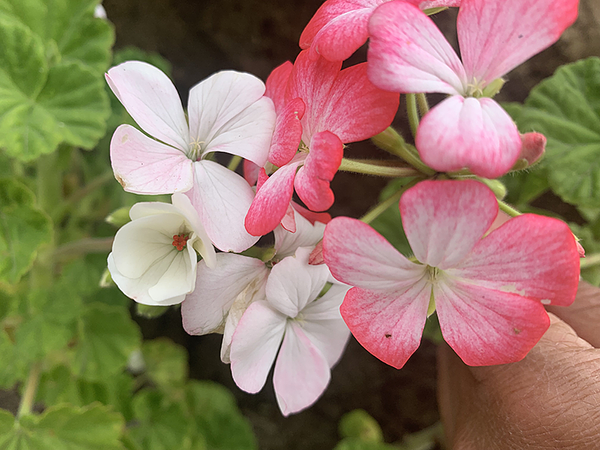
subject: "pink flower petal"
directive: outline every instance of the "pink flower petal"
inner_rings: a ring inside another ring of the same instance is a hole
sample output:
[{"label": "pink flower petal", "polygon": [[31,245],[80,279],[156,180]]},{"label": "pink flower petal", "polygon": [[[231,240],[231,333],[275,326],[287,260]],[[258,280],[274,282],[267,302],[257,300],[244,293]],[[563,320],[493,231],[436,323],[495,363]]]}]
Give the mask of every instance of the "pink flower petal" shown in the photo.
[{"label": "pink flower petal", "polygon": [[248,160],[243,160],[243,170],[244,178],[250,186],[256,185],[258,178],[259,171],[261,170],[261,167],[252,162]]},{"label": "pink flower petal", "polygon": [[310,221],[313,225],[317,222],[321,223],[326,224],[332,219],[330,213],[319,213],[311,211],[305,208],[293,201],[290,204],[295,211],[299,213],[305,218]]},{"label": "pink flower petal", "polygon": [[304,166],[300,168],[296,177],[294,184],[297,193],[308,208],[317,211],[322,211],[328,209],[334,203],[334,196],[333,192],[330,188],[330,183],[341,163],[343,155],[343,143],[336,135],[328,131],[323,131],[314,135],[310,144],[310,152],[305,161]]},{"label": "pink flower petal", "polygon": [[288,84],[293,68],[293,64],[289,61],[285,62],[273,70],[267,79],[266,84],[266,90],[264,95],[270,98],[273,102],[277,113],[279,114],[285,106],[287,99],[286,95],[288,88]]},{"label": "pink flower petal", "polygon": [[453,275],[466,280],[475,285],[504,292],[519,294],[545,303],[567,306],[574,301],[579,279],[579,257],[575,239],[567,225],[563,222],[552,218],[528,214],[517,217],[513,218],[491,233],[476,245],[472,252],[454,269],[448,271]]},{"label": "pink flower petal", "polygon": [[305,105],[301,98],[295,98],[286,104],[277,116],[277,120],[269,153],[268,161],[279,167],[286,164],[293,158],[297,151],[302,137],[302,126],[300,120],[303,116],[305,111]]},{"label": "pink flower petal", "polygon": [[215,74],[197,85],[190,90],[189,108],[190,136],[202,150],[202,154],[217,151],[238,155],[261,166],[266,162],[275,122],[275,111],[271,100],[263,97],[265,86],[262,81],[250,74],[231,71],[223,71]]},{"label": "pink flower petal", "polygon": [[405,233],[417,260],[424,264],[442,269],[454,267],[472,250],[492,224],[498,212],[497,201],[492,191],[483,184],[474,180],[446,180],[444,181],[423,181],[405,192],[400,201],[400,209]]},{"label": "pink flower petal", "polygon": [[288,323],[282,345],[275,366],[273,380],[277,401],[281,411],[284,416],[301,411],[314,403],[324,391],[330,380],[330,371],[326,360],[319,350],[304,333],[300,325],[293,321]]},{"label": "pink flower petal", "polygon": [[247,231],[254,236],[261,236],[268,233],[277,227],[286,213],[293,194],[294,179],[296,175],[296,171],[301,162],[300,160],[286,165],[277,170],[261,187],[251,205],[245,218],[245,226]]},{"label": "pink flower petal", "polygon": [[465,68],[469,78],[485,85],[505,74],[534,55],[556,42],[565,29],[571,25],[577,17],[578,0],[463,0],[458,17],[457,26],[461,52]]},{"label": "pink flower petal", "polygon": [[193,179],[192,172],[192,163],[182,151],[149,138],[130,125],[121,125],[116,130],[111,140],[110,151],[111,162],[116,178],[126,191],[141,194],[164,194],[188,191],[192,186]]},{"label": "pink flower petal", "polygon": [[244,224],[244,219],[254,197],[254,191],[241,176],[212,161],[205,160],[194,162],[194,187],[186,193],[190,198],[200,217],[206,232],[215,246],[223,251],[242,252],[254,244],[259,239],[247,233]]},{"label": "pink flower petal", "polygon": [[436,106],[425,115],[421,121],[417,132],[416,145],[424,162],[435,170],[446,172],[469,168],[474,174],[487,178],[496,178],[503,175],[510,170],[518,158],[521,150],[522,142],[516,126],[510,117],[494,100],[487,98],[464,98],[460,96],[452,96]]},{"label": "pink flower petal", "polygon": [[400,369],[419,346],[426,317],[431,293],[431,286],[426,280],[422,279],[404,291],[390,292],[382,292],[365,290],[355,287],[348,292],[341,307],[341,313],[352,334],[365,349],[384,362],[396,368]]},{"label": "pink flower petal", "polygon": [[285,332],[287,317],[270,307],[266,301],[257,301],[250,305],[239,322],[232,340],[230,354],[232,375],[235,382],[240,389],[250,393],[255,393],[261,390],[265,382],[274,360]]},{"label": "pink flower petal", "polygon": [[266,282],[266,277],[269,272],[264,263],[258,259],[227,253],[217,253],[216,258],[216,264],[215,268],[210,268],[203,262],[198,263],[196,278],[196,289],[188,295],[182,304],[181,311],[184,329],[191,335],[201,335],[213,332],[222,327],[231,306],[239,295],[253,282],[262,280]]},{"label": "pink flower petal", "polygon": [[306,219],[292,209],[295,219],[296,228],[295,232],[289,232],[280,226],[274,229],[275,245],[276,254],[278,258],[283,258],[287,256],[293,256],[298,247],[314,247],[323,237],[323,233],[326,225],[318,222],[313,225]]},{"label": "pink flower petal", "polygon": [[442,281],[433,288],[437,311],[443,337],[467,365],[477,366],[512,363],[521,360],[539,340],[550,324],[549,318],[541,303],[515,294],[497,291],[463,282],[451,281],[447,283]]},{"label": "pink flower petal", "polygon": [[368,225],[358,220],[344,217],[337,217],[327,224],[323,241],[323,255],[326,263],[334,277],[341,282],[366,289],[389,290],[404,290],[417,283],[425,274],[425,267],[411,262],[402,255],[384,238]]},{"label": "pink flower petal", "polygon": [[455,52],[435,24],[418,8],[408,3],[397,1],[382,4],[373,14],[369,22],[370,42],[368,54],[368,78],[377,86],[386,90],[404,93],[435,92],[454,94],[465,92],[467,85],[467,79],[463,66]]},{"label": "pink flower petal", "polygon": [[113,92],[139,126],[150,135],[185,152],[188,150],[190,141],[188,127],[180,98],[174,85],[164,73],[152,65],[138,61],[128,61],[110,69],[106,75],[106,79]]}]

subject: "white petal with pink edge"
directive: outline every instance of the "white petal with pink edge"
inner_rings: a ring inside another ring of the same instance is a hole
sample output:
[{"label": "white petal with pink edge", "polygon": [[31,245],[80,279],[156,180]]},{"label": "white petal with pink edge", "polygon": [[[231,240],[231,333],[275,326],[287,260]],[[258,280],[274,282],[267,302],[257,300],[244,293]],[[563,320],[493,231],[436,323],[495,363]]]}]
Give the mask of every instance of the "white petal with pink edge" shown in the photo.
[{"label": "white petal with pink edge", "polygon": [[187,120],[176,88],[166,75],[159,69],[147,63],[138,61],[128,61],[110,69],[106,75],[107,82],[112,90],[139,126],[150,135],[179,149],[184,152],[188,151],[190,141]]},{"label": "white petal with pink edge", "polygon": [[313,225],[299,213],[292,208],[290,208],[294,217],[296,228],[295,232],[290,232],[279,225],[274,231],[276,255],[280,258],[293,255],[299,247],[313,247],[322,239],[325,228],[325,224],[317,222]]},{"label": "white petal with pink edge", "polygon": [[334,277],[344,283],[366,289],[389,290],[403,290],[415,284],[425,276],[425,266],[413,263],[400,254],[388,241],[368,225],[358,220],[344,217],[333,218],[326,227],[323,243],[323,256]]},{"label": "white petal with pink edge", "polygon": [[467,280],[471,284],[504,292],[517,294],[549,304],[568,306],[574,300],[579,280],[579,256],[574,236],[567,225],[557,219],[529,214],[525,214],[509,220],[478,243],[470,254],[453,269],[447,271],[449,275]]},{"label": "white petal with pink edge", "polygon": [[330,380],[330,371],[327,361],[320,351],[308,338],[298,323],[292,321],[287,324],[284,339],[275,366],[273,380],[277,401],[281,411],[284,416],[301,411],[314,403],[324,391]]},{"label": "white petal with pink edge", "polygon": [[194,162],[194,187],[186,193],[190,198],[199,215],[206,232],[215,246],[223,251],[242,252],[254,244],[259,238],[249,234],[244,227],[244,220],[254,196],[254,192],[248,183],[239,175],[212,161],[203,160]]},{"label": "white petal with pink edge", "polygon": [[341,307],[341,314],[353,335],[366,350],[387,364],[399,369],[405,364],[408,359],[419,346],[427,314],[431,293],[431,286],[425,278],[403,291],[389,291],[385,292],[364,290],[356,287],[348,291]]},{"label": "white petal with pink edge", "polygon": [[521,360],[540,339],[550,324],[549,318],[543,306],[540,302],[511,293],[497,291],[474,285],[448,277],[442,277],[434,288],[436,307],[443,337],[466,364],[474,366],[504,364]]},{"label": "white petal with pink edge", "polygon": [[385,90],[404,93],[437,92],[452,94],[464,93],[467,86],[467,78],[461,62],[455,52],[435,24],[418,8],[408,3],[397,1],[382,4],[372,15],[369,23],[370,41],[368,56],[368,78],[377,86]]},{"label": "white petal with pink edge", "polygon": [[176,192],[184,192],[190,189],[193,183],[192,168],[192,163],[182,151],[149,138],[130,125],[121,125],[116,130],[111,140],[110,151],[111,162],[115,177],[126,191],[141,194],[166,194]]},{"label": "white petal with pink edge", "polygon": [[522,144],[518,129],[510,117],[494,100],[487,98],[478,99],[471,97],[465,98],[455,95],[438,104],[423,117],[417,130],[416,146],[424,162],[437,171],[448,172],[468,168],[475,174],[487,178],[496,178],[503,175],[511,169],[519,156]]},{"label": "white petal with pink edge", "polygon": [[405,233],[417,260],[424,264],[442,269],[453,267],[468,255],[491,225],[498,213],[497,201],[492,191],[480,182],[472,180],[444,180],[442,181],[423,181],[405,192],[400,201],[400,209]]}]

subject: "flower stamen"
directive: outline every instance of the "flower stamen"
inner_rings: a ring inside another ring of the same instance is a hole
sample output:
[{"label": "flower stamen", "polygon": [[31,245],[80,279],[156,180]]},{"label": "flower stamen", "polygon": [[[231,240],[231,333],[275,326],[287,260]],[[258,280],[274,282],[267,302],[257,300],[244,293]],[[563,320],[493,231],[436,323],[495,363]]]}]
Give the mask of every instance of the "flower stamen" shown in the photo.
[{"label": "flower stamen", "polygon": [[189,235],[185,235],[182,233],[173,236],[173,240],[172,244],[178,251],[182,251],[186,245],[189,238]]}]

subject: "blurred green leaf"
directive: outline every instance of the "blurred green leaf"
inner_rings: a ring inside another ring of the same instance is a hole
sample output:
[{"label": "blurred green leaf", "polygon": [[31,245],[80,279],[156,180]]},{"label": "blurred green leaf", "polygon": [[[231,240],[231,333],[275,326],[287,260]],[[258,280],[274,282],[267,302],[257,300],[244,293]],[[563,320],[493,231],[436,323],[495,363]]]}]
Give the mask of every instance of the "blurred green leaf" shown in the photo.
[{"label": "blurred green leaf", "polygon": [[135,314],[138,316],[143,317],[147,319],[153,319],[161,316],[169,310],[170,306],[153,306],[136,303],[135,306]]},{"label": "blurred green leaf", "polygon": [[[580,239],[580,243],[584,248],[588,257],[594,254],[600,254],[600,239],[597,238],[594,233],[593,225],[581,226],[571,223],[569,225],[574,234]],[[581,276],[583,279],[596,286],[600,286],[600,265],[595,265],[593,266],[581,269]],[[585,263],[587,259],[582,259],[581,262]]]},{"label": "blurred green leaf", "polygon": [[145,341],[142,346],[142,351],[147,373],[154,383],[163,391],[167,391],[172,388],[182,386],[187,379],[188,365],[188,357],[187,350],[183,347],[176,344],[167,338],[159,338],[149,341]]},{"label": "blurred green leaf", "polygon": [[112,306],[100,303],[90,303],[85,305],[83,314],[79,323],[79,333],[74,355],[73,368],[76,375],[91,381],[103,379],[121,371],[126,367],[128,359],[132,352],[141,346],[141,334],[137,325],[131,318],[126,307]]},{"label": "blurred green leaf", "polygon": [[366,441],[356,438],[345,438],[337,444],[334,450],[398,450],[398,447],[381,442]]},{"label": "blurred green leaf", "polygon": [[42,210],[36,207],[33,193],[23,184],[11,179],[0,179],[0,282],[16,283],[31,267],[37,255],[37,251],[42,244],[50,242],[52,235],[52,226],[50,220]]},{"label": "blurred green leaf", "polygon": [[347,438],[355,438],[367,442],[383,442],[383,434],[379,425],[375,419],[362,409],[357,409],[343,415],[339,424],[339,432],[342,437]]},{"label": "blurred green leaf", "polygon": [[541,82],[531,91],[522,108],[508,107],[522,132],[535,131],[543,133],[547,138],[546,155],[540,166],[546,171],[551,189],[564,201],[579,206],[600,206],[600,58],[593,57],[560,67],[553,76]]}]

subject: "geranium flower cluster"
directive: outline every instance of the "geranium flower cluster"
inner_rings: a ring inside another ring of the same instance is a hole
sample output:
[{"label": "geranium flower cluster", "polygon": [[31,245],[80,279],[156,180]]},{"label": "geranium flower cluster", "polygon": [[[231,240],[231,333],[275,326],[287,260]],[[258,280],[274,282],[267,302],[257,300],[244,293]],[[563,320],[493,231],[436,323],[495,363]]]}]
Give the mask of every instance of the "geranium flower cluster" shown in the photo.
[{"label": "geranium flower cluster", "polygon": [[[511,69],[556,41],[577,16],[577,0],[454,0],[442,1],[394,0],[326,0],[299,38],[302,49],[294,63],[287,62],[274,69],[265,83],[250,74],[231,71],[219,72],[191,88],[186,115],[174,85],[158,68],[133,60],[110,69],[106,77],[110,87],[142,131],[130,125],[119,126],[111,140],[111,159],[115,176],[126,191],[142,194],[172,194],[172,203],[138,203],[130,210],[131,221],[118,231],[107,263],[114,281],[127,296],[147,305],[182,304],[183,327],[191,334],[223,333],[221,360],[231,364],[233,378],[241,389],[254,393],[261,389],[274,362],[273,381],[278,403],[284,416],[312,405],[328,386],[330,370],[340,358],[350,333],[373,355],[400,369],[419,345],[426,318],[436,310],[444,339],[468,365],[505,364],[522,359],[550,326],[544,304],[568,305],[573,301],[578,284],[579,258],[576,241],[566,224],[555,219],[528,214],[516,216],[497,228],[498,199],[478,177],[497,178],[517,166],[532,164],[542,154],[545,140],[540,134],[520,135],[512,119],[492,98]],[[325,212],[335,202],[330,183],[342,163],[345,144],[374,137],[391,126],[402,94],[422,94],[432,92],[449,94],[444,101],[424,114],[416,128],[414,152],[403,143],[395,151],[413,179],[404,189],[399,204],[403,227],[415,256],[402,255],[364,221],[342,217],[333,219]],[[457,27],[462,62],[427,14],[448,7],[459,7]],[[368,62],[342,69],[342,62],[369,39]],[[233,163],[243,159],[244,177],[218,162],[223,153],[233,155]],[[274,232],[274,247],[247,250],[268,233]],[[295,192],[305,208],[293,200]]]}]

